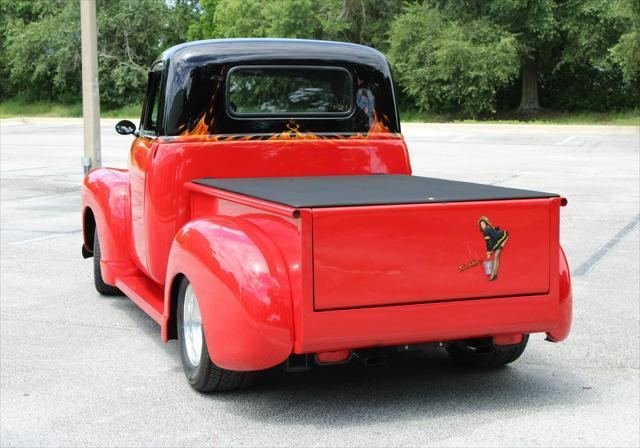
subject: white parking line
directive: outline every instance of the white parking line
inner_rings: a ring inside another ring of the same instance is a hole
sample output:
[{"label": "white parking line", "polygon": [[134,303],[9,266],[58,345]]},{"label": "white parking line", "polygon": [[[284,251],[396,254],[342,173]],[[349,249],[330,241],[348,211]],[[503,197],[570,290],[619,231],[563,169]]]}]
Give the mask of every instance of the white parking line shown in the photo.
[{"label": "white parking line", "polygon": [[11,242],[7,244],[11,245],[20,245],[29,243],[48,239],[55,238],[68,235],[81,232],[79,228],[78,230],[60,233],[56,233],[48,235],[22,240]]},{"label": "white parking line", "polygon": [[557,143],[557,145],[561,145],[560,146],[565,144],[568,143],[574,139],[575,139],[575,136],[570,136]]}]

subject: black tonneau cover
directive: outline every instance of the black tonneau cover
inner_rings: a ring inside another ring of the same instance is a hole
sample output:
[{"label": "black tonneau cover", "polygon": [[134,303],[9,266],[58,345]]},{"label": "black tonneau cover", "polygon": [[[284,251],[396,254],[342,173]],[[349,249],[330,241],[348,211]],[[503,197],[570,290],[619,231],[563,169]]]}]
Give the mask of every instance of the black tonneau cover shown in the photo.
[{"label": "black tonneau cover", "polygon": [[406,175],[351,175],[349,176],[318,176],[300,177],[199,179],[192,182],[296,208],[402,204],[500,200],[558,197],[556,194],[472,183]]}]

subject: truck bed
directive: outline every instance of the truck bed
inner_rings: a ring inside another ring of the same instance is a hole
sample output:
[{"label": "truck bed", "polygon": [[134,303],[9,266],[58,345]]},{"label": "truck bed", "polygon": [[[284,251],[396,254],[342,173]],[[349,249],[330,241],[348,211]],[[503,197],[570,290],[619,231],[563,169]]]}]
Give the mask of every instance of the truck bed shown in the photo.
[{"label": "truck bed", "polygon": [[466,202],[523,199],[533,199],[557,197],[556,194],[473,183],[406,175],[349,175],[341,176],[286,177],[268,178],[237,178],[215,179],[207,178],[194,180],[195,183],[296,208],[310,208],[431,203]]},{"label": "truck bed", "polygon": [[[290,236],[306,242],[301,247],[308,254],[306,260],[310,264],[314,311],[323,311],[461,300],[540,295],[548,294],[556,280],[550,277],[551,268],[558,258],[558,217],[561,198],[549,193],[406,175],[350,175],[346,176],[203,179],[194,182],[206,188],[226,193],[225,200],[233,201],[234,196],[299,211],[300,232]],[[490,280],[484,264],[494,261],[492,244],[479,225],[480,218],[488,220],[497,232],[507,232],[497,281]],[[235,209],[218,206],[209,210],[216,213],[235,213]],[[293,240],[279,243],[284,247],[296,247],[299,242]],[[245,211],[250,220],[259,215]]]}]

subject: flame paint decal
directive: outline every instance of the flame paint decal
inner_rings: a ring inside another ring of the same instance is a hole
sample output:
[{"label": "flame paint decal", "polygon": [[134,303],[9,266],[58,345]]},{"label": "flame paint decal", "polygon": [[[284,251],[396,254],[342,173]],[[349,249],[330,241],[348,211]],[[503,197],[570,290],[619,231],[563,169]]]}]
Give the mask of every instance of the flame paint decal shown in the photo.
[{"label": "flame paint decal", "polygon": [[[275,119],[234,119],[226,113],[226,106],[222,92],[225,88],[225,76],[228,66],[222,65],[211,68],[206,72],[207,67],[193,68],[192,77],[200,83],[209,79],[208,100],[200,94],[192,92],[194,81],[181,91],[177,90],[175,94],[182,96],[181,107],[171,111],[169,122],[179,123],[169,135],[161,137],[161,141],[170,142],[260,141],[275,141],[367,139],[400,139],[402,135],[390,129],[397,129],[393,97],[388,95],[388,90],[383,90],[383,84],[377,77],[381,74],[368,72],[366,77],[362,75],[355,66],[351,67],[357,87],[354,112],[348,117],[324,119],[293,118],[280,120],[280,125]],[[341,129],[334,133],[331,128]]]},{"label": "flame paint decal", "polygon": [[373,119],[369,131],[366,133],[319,133],[305,132],[300,129],[300,124],[293,119],[288,122],[286,126],[287,129],[279,133],[255,134],[211,134],[206,117],[214,115],[211,107],[197,122],[195,126],[190,130],[184,130],[179,136],[169,137],[164,137],[163,141],[180,142],[185,142],[248,141],[252,141],[261,140],[265,141],[276,140],[280,141],[301,140],[339,139],[396,138],[401,138],[400,134],[392,133],[387,125],[380,119],[375,111],[373,113]]}]

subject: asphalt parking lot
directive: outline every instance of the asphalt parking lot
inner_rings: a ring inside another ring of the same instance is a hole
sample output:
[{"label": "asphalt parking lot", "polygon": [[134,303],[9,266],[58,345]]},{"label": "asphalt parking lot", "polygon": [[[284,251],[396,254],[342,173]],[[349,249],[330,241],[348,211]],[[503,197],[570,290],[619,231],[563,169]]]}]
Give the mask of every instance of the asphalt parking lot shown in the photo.
[{"label": "asphalt parking lot", "polygon": [[[457,370],[445,354],[437,352],[375,368],[351,366],[318,369],[305,374],[266,373],[257,387],[243,392],[204,396],[192,391],[183,377],[176,343],[162,344],[158,326],[126,297],[101,297],[93,290],[90,260],[82,260],[79,186],[81,182],[82,123],[75,119],[1,120],[0,125],[1,216],[0,385],[0,444],[4,446],[638,446],[640,442],[639,309],[640,130],[632,127],[471,125],[404,125],[415,174],[562,193],[570,202],[562,211],[561,240],[573,271],[574,325],[569,340],[560,344],[547,343],[542,335],[534,335],[521,360],[498,371],[476,372]],[[102,122],[103,165],[124,167],[131,138],[116,135],[112,120]]]}]

